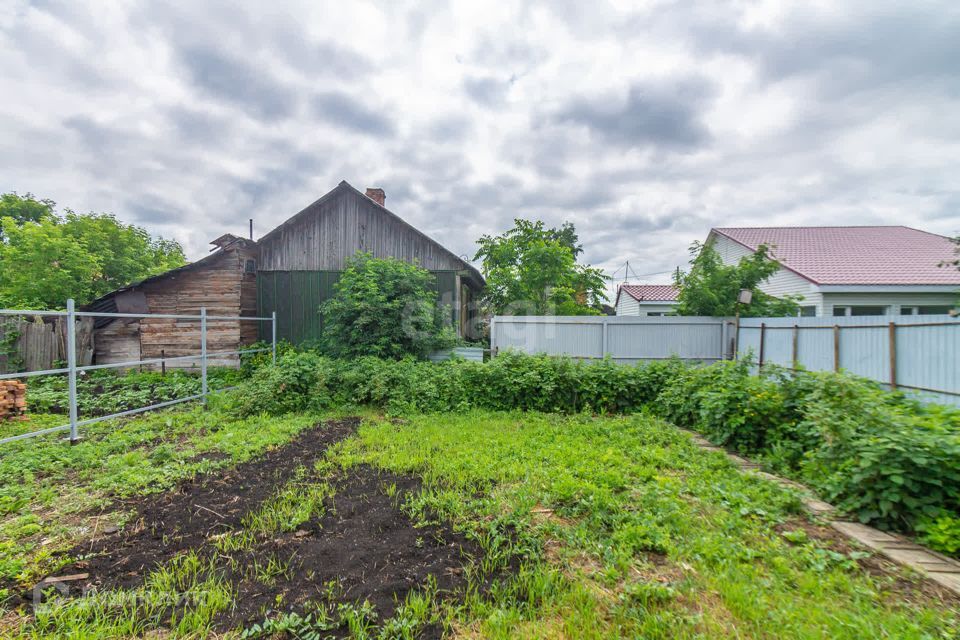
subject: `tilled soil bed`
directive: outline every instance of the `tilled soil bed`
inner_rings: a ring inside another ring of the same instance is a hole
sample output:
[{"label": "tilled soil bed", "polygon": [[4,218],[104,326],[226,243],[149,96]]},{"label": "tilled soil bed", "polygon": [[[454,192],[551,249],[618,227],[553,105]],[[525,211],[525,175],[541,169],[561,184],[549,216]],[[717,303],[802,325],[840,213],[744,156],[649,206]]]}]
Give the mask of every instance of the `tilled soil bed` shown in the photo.
[{"label": "tilled soil bed", "polygon": [[[242,628],[263,620],[279,602],[283,611],[303,611],[305,603],[370,603],[379,621],[389,618],[408,594],[434,579],[441,598],[460,591],[466,586],[464,567],[481,553],[478,544],[444,526],[418,526],[397,506],[406,494],[420,490],[419,478],[394,474],[361,465],[328,479],[334,495],[326,500],[324,514],[299,526],[296,531],[256,539],[248,548],[231,552],[218,551],[214,542],[220,535],[242,530],[244,518],[278,493],[300,467],[312,468],[330,445],[355,433],[359,419],[329,421],[304,432],[288,444],[238,466],[189,481],[173,491],[116,505],[135,514],[121,531],[100,534],[72,551],[70,556],[86,558],[62,570],[60,574],[90,574],[79,586],[99,590],[139,588],[150,571],[191,550],[214,562],[218,572],[228,580],[235,595],[235,607],[220,614],[215,624],[219,631]],[[246,570],[256,561],[276,560],[288,567],[284,574],[265,584]],[[421,629],[421,637],[440,637],[440,628]],[[384,490],[391,485],[391,497]]]}]

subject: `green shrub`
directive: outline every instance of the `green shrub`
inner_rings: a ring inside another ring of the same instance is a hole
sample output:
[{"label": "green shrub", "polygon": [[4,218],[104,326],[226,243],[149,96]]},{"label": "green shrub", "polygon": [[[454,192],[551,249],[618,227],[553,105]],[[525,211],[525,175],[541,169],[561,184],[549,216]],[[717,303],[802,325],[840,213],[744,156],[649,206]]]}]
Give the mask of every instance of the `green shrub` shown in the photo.
[{"label": "green shrub", "polygon": [[348,261],[335,286],[335,295],[319,307],[325,326],[321,343],[324,352],[334,357],[349,358],[368,356],[397,359],[407,356],[424,357],[432,350],[452,346],[456,341],[456,334],[444,319],[444,310],[438,305],[434,275],[419,266],[394,258],[378,259],[366,253],[359,253]]},{"label": "green shrub", "polygon": [[923,543],[935,550],[951,555],[960,555],[960,516],[945,514],[935,518],[929,518],[918,523],[917,529],[921,534],[920,538]]},{"label": "green shrub", "polygon": [[872,382],[846,375],[815,374],[819,383],[812,387],[802,411],[801,429],[819,429],[823,441],[807,453],[801,468],[801,477],[844,510],[855,515],[862,521],[891,529],[912,531],[920,521],[940,515],[944,511],[960,513],[960,415],[957,411],[924,407],[897,394],[889,394]]},{"label": "green shrub", "polygon": [[328,360],[313,352],[289,352],[278,358],[277,365],[261,366],[240,387],[239,392],[224,400],[227,405],[242,416],[264,413],[275,415],[298,411],[315,410],[328,407],[332,400],[328,384],[332,377]]}]

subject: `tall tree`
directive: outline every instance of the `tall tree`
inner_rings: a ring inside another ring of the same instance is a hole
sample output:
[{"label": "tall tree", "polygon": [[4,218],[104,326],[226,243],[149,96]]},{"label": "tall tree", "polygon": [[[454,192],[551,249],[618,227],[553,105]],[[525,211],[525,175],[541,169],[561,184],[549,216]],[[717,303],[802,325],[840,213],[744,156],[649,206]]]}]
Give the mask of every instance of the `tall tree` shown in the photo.
[{"label": "tall tree", "polygon": [[0,294],[0,307],[53,309],[61,308],[67,298],[73,298],[81,305],[119,287],[185,264],[184,251],[177,242],[153,237],[141,227],[124,224],[110,214],[78,214],[68,209],[62,215],[56,214],[53,201],[36,199],[29,195],[6,194],[0,197]]},{"label": "tall tree", "polygon": [[504,315],[534,314],[581,315],[599,314],[599,305],[606,300],[606,277],[601,270],[577,263],[577,257],[583,251],[573,224],[565,223],[559,228],[545,228],[543,222],[516,219],[512,229],[499,236],[484,235],[477,242],[479,249],[474,259],[481,260],[487,284],[486,301],[493,313]]},{"label": "tall tree", "polygon": [[[51,219],[55,217],[55,202],[48,199],[38,200],[30,192],[21,197],[17,193],[13,192],[0,195],[0,218],[11,218],[16,225],[22,225],[27,222],[38,222],[44,219]],[[3,231],[0,227],[0,241],[3,241]]]},{"label": "tall tree", "polygon": [[[761,245],[755,253],[742,257],[736,265],[724,264],[718,252],[709,244],[694,242],[691,246],[691,268],[689,272],[678,271],[675,277],[675,283],[679,289],[677,314],[691,316],[733,316],[738,310],[743,317],[771,317],[796,315],[799,309],[798,303],[802,298],[798,296],[774,297],[760,290],[759,286],[779,270],[779,263],[770,258],[768,246]],[[737,305],[738,295],[743,288],[752,291],[752,302],[748,305]]]}]

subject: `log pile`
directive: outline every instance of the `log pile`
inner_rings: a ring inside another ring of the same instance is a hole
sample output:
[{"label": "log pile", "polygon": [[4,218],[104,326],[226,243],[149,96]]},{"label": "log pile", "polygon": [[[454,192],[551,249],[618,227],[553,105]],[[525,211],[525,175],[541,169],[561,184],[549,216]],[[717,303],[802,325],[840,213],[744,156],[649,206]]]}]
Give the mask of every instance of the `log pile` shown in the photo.
[{"label": "log pile", "polygon": [[26,394],[27,385],[15,380],[0,380],[0,421],[19,418],[25,416],[27,407]]}]

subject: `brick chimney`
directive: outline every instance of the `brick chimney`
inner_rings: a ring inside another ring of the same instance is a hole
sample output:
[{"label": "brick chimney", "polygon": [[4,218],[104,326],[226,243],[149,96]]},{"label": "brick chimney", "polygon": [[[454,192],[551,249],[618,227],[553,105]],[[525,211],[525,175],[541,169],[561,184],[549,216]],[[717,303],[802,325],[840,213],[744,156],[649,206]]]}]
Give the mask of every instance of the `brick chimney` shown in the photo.
[{"label": "brick chimney", "polygon": [[385,193],[383,189],[379,188],[366,188],[366,196],[373,200],[382,206],[385,206]]}]

